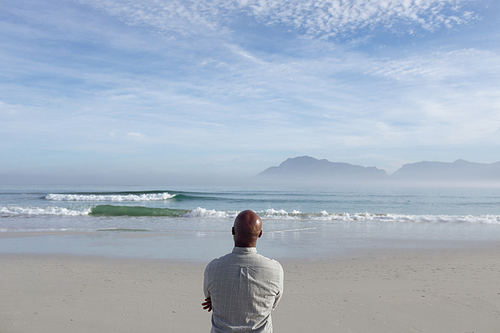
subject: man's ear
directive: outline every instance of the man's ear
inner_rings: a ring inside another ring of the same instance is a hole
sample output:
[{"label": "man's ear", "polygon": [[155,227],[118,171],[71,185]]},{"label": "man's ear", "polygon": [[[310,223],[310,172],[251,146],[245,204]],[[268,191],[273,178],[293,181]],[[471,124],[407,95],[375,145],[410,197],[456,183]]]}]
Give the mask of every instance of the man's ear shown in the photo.
[{"label": "man's ear", "polygon": [[232,233],[233,237],[235,235],[235,231],[233,226],[232,228]]},{"label": "man's ear", "polygon": [[261,229],[259,236],[258,235],[259,239],[261,237],[263,233]]}]

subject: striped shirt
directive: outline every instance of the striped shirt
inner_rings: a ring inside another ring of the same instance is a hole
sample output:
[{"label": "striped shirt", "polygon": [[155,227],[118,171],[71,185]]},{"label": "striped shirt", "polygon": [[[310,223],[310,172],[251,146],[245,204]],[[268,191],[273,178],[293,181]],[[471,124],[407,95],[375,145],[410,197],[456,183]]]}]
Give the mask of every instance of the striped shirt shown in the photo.
[{"label": "striped shirt", "polygon": [[214,260],[207,265],[204,275],[204,289],[205,297],[212,300],[212,328],[211,333],[242,332],[251,332],[272,333],[271,311],[276,307],[283,293],[283,284],[284,274],[281,265],[276,261],[258,254],[255,247],[235,247],[232,252],[220,258]]}]

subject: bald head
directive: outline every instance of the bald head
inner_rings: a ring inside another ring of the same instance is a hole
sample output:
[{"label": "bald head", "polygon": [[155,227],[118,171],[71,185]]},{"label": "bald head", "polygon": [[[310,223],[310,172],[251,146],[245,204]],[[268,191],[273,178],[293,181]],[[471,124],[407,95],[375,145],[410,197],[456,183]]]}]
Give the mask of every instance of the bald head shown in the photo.
[{"label": "bald head", "polygon": [[257,240],[262,234],[262,222],[260,217],[254,212],[250,210],[243,211],[236,217],[232,231],[234,237],[235,247],[256,247]]}]

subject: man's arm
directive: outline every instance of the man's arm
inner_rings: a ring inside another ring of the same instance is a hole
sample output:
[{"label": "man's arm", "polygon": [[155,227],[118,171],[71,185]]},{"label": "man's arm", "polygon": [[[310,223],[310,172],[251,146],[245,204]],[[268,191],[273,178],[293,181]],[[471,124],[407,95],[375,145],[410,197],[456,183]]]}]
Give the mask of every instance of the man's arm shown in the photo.
[{"label": "man's arm", "polygon": [[277,295],[275,296],[275,300],[273,306],[273,310],[275,309],[279,302],[282,296],[284,289],[284,272],[282,267],[278,262],[279,268],[279,278],[278,285],[279,291]]},{"label": "man's arm", "polygon": [[205,302],[202,303],[203,310],[207,310],[209,313],[212,309],[212,304],[210,296],[210,293],[208,289],[208,283],[209,285],[208,276],[208,266],[207,266],[204,273],[204,280],[203,287],[205,298]]}]

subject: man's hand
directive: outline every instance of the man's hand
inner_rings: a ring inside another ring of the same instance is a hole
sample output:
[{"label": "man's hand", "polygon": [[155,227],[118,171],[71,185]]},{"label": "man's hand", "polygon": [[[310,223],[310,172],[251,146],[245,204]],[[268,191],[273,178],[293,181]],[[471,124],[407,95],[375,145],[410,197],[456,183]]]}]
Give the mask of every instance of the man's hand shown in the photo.
[{"label": "man's hand", "polygon": [[205,300],[206,301],[201,304],[204,310],[207,310],[209,313],[212,309],[212,303],[210,298],[206,298]]}]

